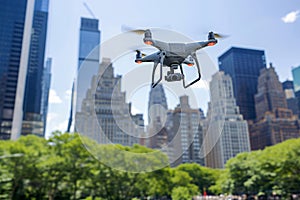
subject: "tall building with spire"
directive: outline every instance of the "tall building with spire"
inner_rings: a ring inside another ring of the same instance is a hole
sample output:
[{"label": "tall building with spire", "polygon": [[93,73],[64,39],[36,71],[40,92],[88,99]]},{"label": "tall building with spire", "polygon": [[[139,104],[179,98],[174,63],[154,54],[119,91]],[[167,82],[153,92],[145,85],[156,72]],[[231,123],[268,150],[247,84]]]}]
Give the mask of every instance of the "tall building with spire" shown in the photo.
[{"label": "tall building with spire", "polygon": [[[81,90],[83,91],[87,89],[90,85],[89,85],[92,79],[93,75],[97,74],[99,66],[100,60],[100,50],[101,32],[99,29],[99,20],[97,19],[85,18],[81,18],[80,32],[79,47],[79,54],[77,70],[78,75],[77,79],[81,80],[76,80],[72,87],[71,107],[70,111],[70,115],[68,124],[67,131],[70,132],[73,121],[74,113],[76,108],[76,104],[81,106],[82,97],[77,97],[75,104],[75,99],[74,94],[76,90]],[[80,85],[76,85],[76,81],[80,81]]]},{"label": "tall building with spire", "polygon": [[281,84],[275,71],[275,70],[271,63],[269,68],[261,70],[258,82],[257,94],[255,96],[255,100],[256,114],[257,118],[254,124],[250,123],[250,131],[251,149],[254,150],[263,149],[267,146],[274,145],[283,141],[291,138],[295,138],[299,137],[299,121],[297,116],[289,109],[288,110],[287,104],[286,97]]},{"label": "tall building with spire", "polygon": [[229,75],[232,79],[233,89],[236,100],[237,106],[239,106],[241,113],[246,120],[253,120],[256,118],[255,113],[255,107],[254,96],[257,92],[257,86],[259,74],[261,69],[266,68],[265,53],[261,50],[248,49],[242,48],[232,47],[218,58],[219,64],[219,69]]},{"label": "tall building with spire", "polygon": [[155,87],[156,88],[151,88],[149,95],[148,110],[148,137],[149,135],[148,146],[151,148],[161,148],[162,146],[167,144],[167,133],[164,127],[167,119],[167,113],[168,109],[166,96],[165,93],[163,86],[160,84]]},{"label": "tall building with spire", "polygon": [[220,71],[213,75],[210,85],[211,99],[210,99],[207,117],[203,139],[204,143],[204,153],[206,166],[214,168],[224,168],[226,163],[230,158],[235,157],[238,153],[250,151],[249,135],[247,122],[240,113],[234,97],[234,91],[231,77]]}]

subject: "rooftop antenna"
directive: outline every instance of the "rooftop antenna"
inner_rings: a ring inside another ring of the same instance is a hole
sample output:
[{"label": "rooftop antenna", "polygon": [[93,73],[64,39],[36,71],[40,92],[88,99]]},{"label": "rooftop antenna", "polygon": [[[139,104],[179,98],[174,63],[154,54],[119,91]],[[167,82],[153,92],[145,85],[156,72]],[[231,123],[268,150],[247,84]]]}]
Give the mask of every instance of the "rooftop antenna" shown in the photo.
[{"label": "rooftop antenna", "polygon": [[93,12],[90,8],[86,2],[83,2],[83,4],[87,10],[94,19],[96,19],[96,17]]}]

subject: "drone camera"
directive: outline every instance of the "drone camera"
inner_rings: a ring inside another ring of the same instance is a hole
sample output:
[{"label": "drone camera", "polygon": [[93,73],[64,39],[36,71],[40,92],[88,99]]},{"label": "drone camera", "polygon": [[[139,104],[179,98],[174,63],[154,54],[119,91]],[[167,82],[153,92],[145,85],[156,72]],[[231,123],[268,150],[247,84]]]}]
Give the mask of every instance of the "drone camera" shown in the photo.
[{"label": "drone camera", "polygon": [[183,79],[183,75],[180,73],[173,73],[169,74],[169,72],[167,76],[165,76],[165,80],[169,82],[180,81]]}]

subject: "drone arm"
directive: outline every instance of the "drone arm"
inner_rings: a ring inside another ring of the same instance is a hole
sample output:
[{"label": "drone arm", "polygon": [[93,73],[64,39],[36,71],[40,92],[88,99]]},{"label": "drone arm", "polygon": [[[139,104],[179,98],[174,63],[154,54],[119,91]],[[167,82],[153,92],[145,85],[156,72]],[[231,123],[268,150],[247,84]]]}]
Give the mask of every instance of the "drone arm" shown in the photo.
[{"label": "drone arm", "polygon": [[157,40],[151,39],[153,38],[150,38],[146,39],[148,40],[144,39],[144,43],[147,45],[150,45],[162,51],[163,50],[167,50],[168,46],[168,43]]},{"label": "drone arm", "polygon": [[204,48],[208,46],[212,46],[216,44],[218,41],[215,39],[210,39],[212,40],[203,41],[195,42],[186,44],[187,51],[188,49],[190,52],[194,52],[200,49]]}]

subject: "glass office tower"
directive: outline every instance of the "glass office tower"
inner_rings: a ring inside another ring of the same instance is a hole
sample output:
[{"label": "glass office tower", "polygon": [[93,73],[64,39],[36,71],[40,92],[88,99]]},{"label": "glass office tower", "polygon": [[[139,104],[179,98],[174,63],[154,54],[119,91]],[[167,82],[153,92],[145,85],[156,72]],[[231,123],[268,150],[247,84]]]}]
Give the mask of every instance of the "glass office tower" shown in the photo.
[{"label": "glass office tower", "polygon": [[[18,81],[21,62],[22,48],[28,50],[29,46],[27,44],[27,47],[23,46],[23,39],[28,32],[25,31],[25,22],[26,16],[30,11],[27,10],[27,1],[13,0],[5,0],[1,1],[0,12],[0,80],[0,139],[10,139],[11,137],[15,107],[15,103],[18,85]],[[26,66],[26,61],[22,66]]]},{"label": "glass office tower", "polygon": [[219,69],[230,75],[232,79],[234,94],[236,98],[237,106],[240,106],[240,111],[246,120],[253,120],[256,118],[255,111],[254,95],[257,93],[257,84],[258,78],[260,74],[260,70],[266,68],[265,54],[264,51],[260,50],[247,49],[243,48],[232,47],[218,58],[219,64]]}]

